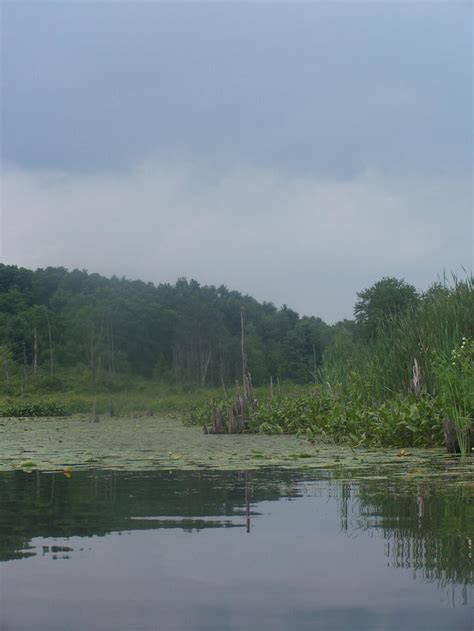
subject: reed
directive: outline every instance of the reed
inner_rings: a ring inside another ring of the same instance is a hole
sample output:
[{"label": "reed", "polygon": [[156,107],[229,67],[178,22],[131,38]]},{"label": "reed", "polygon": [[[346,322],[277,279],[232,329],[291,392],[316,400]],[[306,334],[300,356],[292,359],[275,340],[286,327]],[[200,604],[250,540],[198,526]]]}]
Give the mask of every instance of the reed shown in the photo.
[{"label": "reed", "polygon": [[370,337],[364,336],[360,330],[343,329],[326,352],[321,373],[322,381],[330,386],[346,404],[358,400],[365,406],[381,405],[395,396],[406,396],[411,393],[436,397],[446,416],[454,423],[461,452],[466,454],[469,449],[469,431],[474,421],[474,289],[473,277],[467,275],[463,281],[454,276],[450,280],[436,283],[422,295],[415,305],[399,316],[379,322],[375,334]]},{"label": "reed", "polygon": [[474,337],[474,284],[472,275],[461,281],[454,277],[451,282],[436,283],[421,297],[416,306],[399,316],[380,323],[376,335],[368,339],[358,333],[345,330],[333,342],[325,354],[322,371],[322,380],[339,389],[343,395],[353,396],[355,388],[367,402],[382,402],[397,393],[408,393],[413,375],[413,369],[415,358],[418,365],[421,386],[424,391],[435,394],[439,387],[439,376],[435,370],[436,357],[440,355],[449,356],[454,348],[459,345],[463,337]]}]

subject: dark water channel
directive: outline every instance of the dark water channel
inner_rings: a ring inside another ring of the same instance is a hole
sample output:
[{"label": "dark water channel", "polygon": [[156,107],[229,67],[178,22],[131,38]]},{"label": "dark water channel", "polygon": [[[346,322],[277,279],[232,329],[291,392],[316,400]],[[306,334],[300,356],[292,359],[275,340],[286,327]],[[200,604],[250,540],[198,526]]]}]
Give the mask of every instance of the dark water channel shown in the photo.
[{"label": "dark water channel", "polygon": [[90,471],[74,472],[70,478],[61,473],[0,472],[0,630],[7,631],[211,631],[387,630],[473,631],[473,564],[474,518],[471,489],[453,486],[445,488],[429,481],[411,485],[401,480],[373,479],[350,481],[331,479],[327,473],[262,469],[254,472],[168,471],[134,472]]}]

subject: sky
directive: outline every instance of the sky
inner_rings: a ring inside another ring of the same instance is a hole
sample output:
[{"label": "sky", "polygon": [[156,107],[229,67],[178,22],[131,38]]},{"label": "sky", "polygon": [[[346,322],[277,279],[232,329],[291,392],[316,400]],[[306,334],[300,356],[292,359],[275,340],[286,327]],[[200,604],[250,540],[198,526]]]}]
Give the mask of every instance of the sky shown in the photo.
[{"label": "sky", "polygon": [[423,290],[445,272],[462,274],[473,267],[473,205],[472,68],[473,8],[471,2],[443,1],[220,2],[98,1],[1,1],[1,213],[0,262],[28,267],[61,266],[155,282],[174,282],[180,277],[194,278],[202,284],[222,285],[330,322],[352,316],[356,293],[385,276],[396,276]]}]

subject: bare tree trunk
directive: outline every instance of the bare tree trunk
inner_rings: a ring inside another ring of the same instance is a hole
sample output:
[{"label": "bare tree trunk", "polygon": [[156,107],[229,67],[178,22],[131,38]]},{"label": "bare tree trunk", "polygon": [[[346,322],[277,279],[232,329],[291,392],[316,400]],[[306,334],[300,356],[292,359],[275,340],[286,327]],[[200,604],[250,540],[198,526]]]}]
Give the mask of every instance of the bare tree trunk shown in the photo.
[{"label": "bare tree trunk", "polygon": [[96,358],[98,349],[100,351],[100,345],[104,337],[104,320],[101,320],[100,325],[98,332],[94,321],[90,321],[90,327],[88,335],[89,339],[87,341],[88,345],[89,365],[90,366],[92,382],[96,381],[95,380],[96,374],[98,367]]},{"label": "bare tree trunk", "polygon": [[224,380],[223,376],[221,374],[221,382],[224,394],[225,399],[227,399],[228,395],[227,396],[227,391]]},{"label": "bare tree trunk", "polygon": [[114,338],[112,322],[110,319],[110,336],[111,354],[111,358],[112,374],[115,374],[115,349]]},{"label": "bare tree trunk", "polygon": [[206,361],[202,376],[201,383],[202,387],[205,383],[206,378],[208,370],[208,369],[212,354],[212,346],[209,350]]},{"label": "bare tree trunk", "polygon": [[90,419],[94,422],[98,422],[100,421],[100,417],[97,413],[96,402],[96,396],[94,396],[92,410],[92,419]]},{"label": "bare tree trunk", "polygon": [[[204,433],[239,433],[243,432],[251,417],[252,412],[256,409],[256,401],[254,398],[252,388],[251,375],[248,369],[245,351],[244,322],[244,308],[242,305],[241,310],[241,343],[243,392],[240,389],[238,380],[236,380],[236,392],[234,400],[228,407],[226,412],[223,412],[219,406],[214,407],[212,414],[212,425],[210,429],[204,426]],[[222,380],[223,385],[225,393],[224,381]]]},{"label": "bare tree trunk", "polygon": [[6,384],[8,385],[10,381],[10,377],[8,364],[8,360],[9,359],[5,358],[3,363],[4,365],[5,376]]},{"label": "bare tree trunk", "polygon": [[111,361],[111,354],[110,335],[109,318],[107,314],[105,322],[106,344],[106,354],[107,366],[109,374],[113,373],[112,372]]},{"label": "bare tree trunk", "polygon": [[242,368],[242,372],[243,394],[245,400],[247,395],[246,386],[246,361],[244,341],[244,308],[242,305],[241,310],[241,346]]},{"label": "bare tree trunk", "polygon": [[249,472],[245,470],[245,493],[246,515],[246,532],[250,534],[250,499],[249,476]]},{"label": "bare tree trunk", "polygon": [[22,385],[23,387],[26,382],[27,378],[27,364],[26,345],[25,340],[23,340],[23,381]]},{"label": "bare tree trunk", "polygon": [[49,340],[50,361],[50,375],[53,376],[53,352],[52,341],[51,326],[49,317],[47,317],[48,334]]},{"label": "bare tree trunk", "polygon": [[241,344],[242,366],[243,395],[244,401],[250,404],[253,404],[253,397],[250,371],[249,373],[247,362],[247,357],[245,351],[245,334],[244,330],[245,326],[245,310],[243,306],[241,308]]},{"label": "bare tree trunk", "polygon": [[37,372],[38,351],[38,350],[37,330],[35,326],[33,330],[34,340],[34,349],[33,368],[33,372],[35,376]]},{"label": "bare tree trunk", "polygon": [[313,376],[315,384],[316,384],[317,378],[316,379],[317,372],[316,365],[317,367],[316,360],[316,351],[314,343],[312,346],[313,350],[313,368],[314,374]]},{"label": "bare tree trunk", "polygon": [[95,356],[94,337],[95,329],[93,321],[91,324],[90,337],[89,357],[90,361],[90,367],[92,376],[94,377],[95,367]]},{"label": "bare tree trunk", "polygon": [[443,425],[444,440],[448,453],[462,453],[462,448],[460,442],[464,440],[465,446],[465,452],[469,454],[474,445],[474,427],[466,427],[463,432],[457,432],[456,427],[452,421],[447,418],[443,418]]},{"label": "bare tree trunk", "polygon": [[114,359],[114,341],[112,323],[111,317],[108,313],[105,318],[105,334],[107,346],[107,364],[108,370],[110,374],[115,374]]}]

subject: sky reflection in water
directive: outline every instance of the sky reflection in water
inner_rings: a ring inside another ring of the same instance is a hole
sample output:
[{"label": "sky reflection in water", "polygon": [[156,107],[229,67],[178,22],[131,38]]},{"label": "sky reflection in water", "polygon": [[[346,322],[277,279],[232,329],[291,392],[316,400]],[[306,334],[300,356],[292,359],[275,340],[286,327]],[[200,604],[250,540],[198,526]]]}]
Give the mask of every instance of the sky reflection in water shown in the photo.
[{"label": "sky reflection in water", "polygon": [[[247,475],[234,472],[75,472],[70,480],[59,474],[13,472],[0,474],[0,629],[7,631],[83,631],[145,631],[307,630],[430,630],[471,631],[473,623],[472,561],[469,557],[474,512],[468,488],[436,488],[432,482],[412,485],[400,481],[370,480],[351,482],[329,479],[322,473],[262,469]],[[247,532],[247,509],[250,517],[250,532]]]}]

